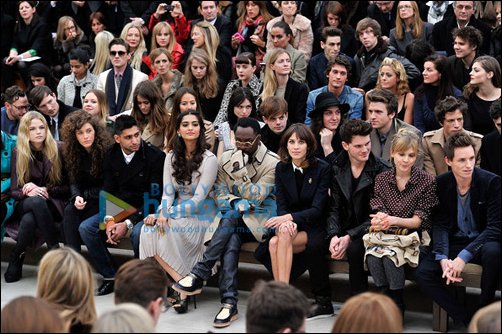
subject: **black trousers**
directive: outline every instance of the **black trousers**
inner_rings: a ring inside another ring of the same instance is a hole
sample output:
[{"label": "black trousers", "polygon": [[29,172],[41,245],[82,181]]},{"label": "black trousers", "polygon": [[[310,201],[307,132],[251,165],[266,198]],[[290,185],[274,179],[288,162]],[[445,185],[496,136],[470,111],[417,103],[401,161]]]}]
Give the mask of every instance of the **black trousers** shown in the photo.
[{"label": "black trousers", "polygon": [[[471,314],[467,308],[459,303],[453,295],[448,290],[444,279],[442,279],[442,270],[439,261],[435,261],[435,252],[430,252],[419,264],[418,268],[415,271],[415,279],[420,288],[426,293],[446,311],[456,322],[463,322],[466,326],[470,322]],[[482,265],[483,269],[481,279],[481,291],[479,307],[487,305],[493,301],[498,282],[500,281],[501,249],[501,243],[497,241],[492,241],[484,244],[480,251],[470,262]],[[449,258],[454,259],[458,254],[468,244],[456,242],[450,244],[450,250]]]}]

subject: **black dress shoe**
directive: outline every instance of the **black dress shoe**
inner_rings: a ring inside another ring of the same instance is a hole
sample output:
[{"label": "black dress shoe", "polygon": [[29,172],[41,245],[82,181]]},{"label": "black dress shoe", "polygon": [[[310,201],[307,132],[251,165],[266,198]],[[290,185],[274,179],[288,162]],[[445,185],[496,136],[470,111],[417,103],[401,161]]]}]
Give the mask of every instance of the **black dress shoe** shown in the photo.
[{"label": "black dress shoe", "polygon": [[217,328],[222,328],[226,327],[230,325],[232,321],[237,320],[238,316],[238,314],[237,305],[228,304],[224,303],[226,304],[222,304],[222,306],[220,310],[216,316],[213,323],[213,326]]},{"label": "black dress shoe", "polygon": [[101,296],[113,293],[114,289],[114,280],[104,280],[102,284],[95,292],[95,296]]},{"label": "black dress shoe", "polygon": [[174,290],[187,295],[191,295],[200,294],[202,290],[203,284],[203,280],[192,273],[190,273],[184,277],[172,286]]}]

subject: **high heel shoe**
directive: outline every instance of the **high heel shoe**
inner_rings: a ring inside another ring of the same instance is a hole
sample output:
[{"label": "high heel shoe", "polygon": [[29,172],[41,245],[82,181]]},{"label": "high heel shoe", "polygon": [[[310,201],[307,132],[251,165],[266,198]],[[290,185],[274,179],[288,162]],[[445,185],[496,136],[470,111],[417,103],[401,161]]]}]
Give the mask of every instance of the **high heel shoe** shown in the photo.
[{"label": "high heel shoe", "polygon": [[176,311],[176,312],[180,314],[187,313],[189,304],[192,299],[193,301],[195,310],[197,308],[195,296],[188,296],[184,299],[179,299],[177,303],[173,305],[173,307]]}]

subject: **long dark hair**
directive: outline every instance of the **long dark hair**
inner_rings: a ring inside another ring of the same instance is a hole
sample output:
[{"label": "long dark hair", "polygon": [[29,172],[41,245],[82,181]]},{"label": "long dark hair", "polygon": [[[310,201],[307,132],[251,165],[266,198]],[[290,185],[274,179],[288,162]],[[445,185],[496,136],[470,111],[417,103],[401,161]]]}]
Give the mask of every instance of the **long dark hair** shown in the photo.
[{"label": "long dark hair", "polygon": [[172,175],[175,177],[177,183],[181,185],[190,184],[192,183],[192,173],[198,170],[203,160],[203,154],[206,150],[205,129],[203,118],[199,112],[192,110],[187,110],[187,111],[180,113],[176,119],[176,129],[179,130],[184,117],[188,115],[192,115],[196,116],[200,126],[199,138],[198,138],[195,151],[190,159],[187,159],[186,154],[186,146],[184,141],[179,135],[174,142],[173,153],[174,153],[172,163],[174,171]]},{"label": "long dark hair", "polygon": [[[447,70],[448,65],[448,61],[446,56],[441,55],[437,54],[432,54],[424,59],[423,63],[428,62],[433,63],[435,68],[441,75],[441,77],[439,82],[437,94],[435,99],[434,104],[443,99],[447,96],[454,96],[454,87],[452,83],[451,76],[452,74]],[[415,95],[420,98],[425,92],[426,88],[431,86],[430,84],[422,83],[416,90]]]},{"label": "long dark hair", "polygon": [[64,149],[63,153],[71,183],[76,182],[76,177],[78,172],[78,168],[81,162],[81,154],[83,148],[76,138],[76,131],[80,129],[87,123],[91,125],[96,133],[90,154],[91,162],[90,174],[95,178],[102,176],[102,163],[106,152],[112,144],[112,139],[99,119],[82,110],[78,110],[68,114],[63,123],[61,133],[64,144]]}]

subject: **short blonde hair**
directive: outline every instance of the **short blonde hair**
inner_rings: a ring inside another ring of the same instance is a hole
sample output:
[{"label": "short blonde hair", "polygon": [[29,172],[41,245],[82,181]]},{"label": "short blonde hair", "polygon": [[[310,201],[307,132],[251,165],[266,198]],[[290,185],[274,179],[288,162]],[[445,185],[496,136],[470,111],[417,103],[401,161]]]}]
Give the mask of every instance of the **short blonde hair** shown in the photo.
[{"label": "short blonde hair", "polygon": [[95,323],[90,333],[154,333],[156,332],[154,319],[148,312],[147,310],[138,304],[132,303],[123,303],[117,305],[112,309],[102,314]]}]

